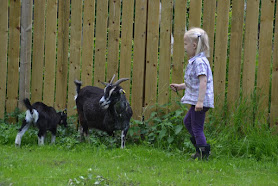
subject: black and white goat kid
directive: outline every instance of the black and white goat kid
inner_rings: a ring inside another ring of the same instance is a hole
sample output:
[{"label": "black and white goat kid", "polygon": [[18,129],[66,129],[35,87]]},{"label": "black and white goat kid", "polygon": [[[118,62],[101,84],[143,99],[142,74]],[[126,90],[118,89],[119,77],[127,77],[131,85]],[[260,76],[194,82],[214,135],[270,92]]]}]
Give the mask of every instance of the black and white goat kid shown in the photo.
[{"label": "black and white goat kid", "polygon": [[81,136],[83,135],[88,136],[88,132],[89,128],[94,128],[103,131],[107,132],[110,136],[114,135],[114,131],[121,130],[121,148],[124,148],[125,146],[126,135],[128,131],[130,125],[129,124],[133,113],[131,108],[125,96],[125,92],[119,84],[129,79],[125,78],[120,79],[114,83],[115,74],[109,83],[101,83],[105,85],[105,88],[103,89],[93,86],[87,86],[81,89],[80,88],[82,83],[76,80],[74,81],[76,86],[76,90],[77,94],[75,98],[80,123],[82,128],[81,132]]},{"label": "black and white goat kid", "polygon": [[67,128],[67,115],[66,110],[57,113],[55,109],[52,107],[48,106],[41,102],[37,102],[31,105],[30,101],[26,97],[23,101],[27,109],[25,119],[23,120],[21,128],[19,130],[15,140],[15,144],[16,146],[20,146],[22,137],[24,134],[28,129],[32,123],[39,129],[38,134],[38,144],[40,145],[44,145],[44,141],[46,134],[47,131],[50,131],[52,135],[51,139],[51,143],[55,143],[56,135],[57,128],[58,124],[63,125]]}]

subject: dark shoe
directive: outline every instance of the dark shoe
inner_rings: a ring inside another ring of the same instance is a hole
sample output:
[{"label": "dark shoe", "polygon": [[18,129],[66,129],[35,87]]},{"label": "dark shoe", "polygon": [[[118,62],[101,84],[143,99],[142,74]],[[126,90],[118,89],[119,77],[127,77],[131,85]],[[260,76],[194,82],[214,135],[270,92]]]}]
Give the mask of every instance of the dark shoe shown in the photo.
[{"label": "dark shoe", "polygon": [[204,145],[196,145],[196,153],[194,155],[190,156],[194,159],[198,158],[200,160],[208,160],[208,159],[210,155],[210,145],[208,144]]},{"label": "dark shoe", "polygon": [[[193,159],[200,158],[200,154],[197,150],[196,153],[192,154],[191,157]],[[196,150],[196,140],[194,136],[190,137],[190,140],[193,145],[195,148]]]}]

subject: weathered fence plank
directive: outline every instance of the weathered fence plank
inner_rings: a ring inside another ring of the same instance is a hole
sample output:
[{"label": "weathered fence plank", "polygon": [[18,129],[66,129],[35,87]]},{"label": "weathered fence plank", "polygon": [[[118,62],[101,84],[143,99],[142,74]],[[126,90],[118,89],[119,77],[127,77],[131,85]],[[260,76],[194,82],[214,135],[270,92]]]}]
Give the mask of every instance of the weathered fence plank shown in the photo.
[{"label": "weathered fence plank", "polygon": [[57,60],[56,81],[56,88],[55,105],[56,109],[61,110],[65,108],[66,108],[67,88],[67,83],[68,63],[68,59],[69,37],[69,27],[70,5],[70,0],[66,0],[62,1],[59,1],[58,8],[59,6],[58,23],[58,39]]},{"label": "weathered fence plank", "polygon": [[189,28],[194,27],[199,27],[201,26],[201,22],[202,6],[202,0],[192,0],[190,1],[189,18]]},{"label": "weathered fence plank", "polygon": [[218,2],[217,13],[216,32],[215,45],[215,49],[214,70],[214,87],[215,99],[216,103],[220,108],[224,105],[225,97],[225,92],[226,72],[227,52],[228,32],[229,16],[230,0],[223,0]]},{"label": "weathered fence plank", "polygon": [[271,126],[278,125],[278,97],[277,99],[278,91],[278,51],[278,8],[276,3],[276,14],[275,23],[274,42],[273,57],[272,76],[272,83],[271,98],[270,117],[270,124]]},{"label": "weathered fence plank", "polygon": [[[94,85],[96,86],[100,86],[99,82],[103,82],[105,79],[105,73],[106,59],[107,33],[107,29],[108,9],[108,0],[104,0],[100,1],[97,1],[96,24],[96,37],[95,52],[94,73]],[[110,78],[112,77],[108,77],[108,79]]]},{"label": "weathered fence plank", "polygon": [[143,99],[144,84],[145,62],[145,55],[146,33],[146,23],[147,5],[147,1],[143,0],[136,0],[135,21],[134,42],[134,57],[133,64],[132,85],[132,92],[131,105],[134,112],[133,117],[135,119],[140,119],[142,115]]},{"label": "weathered fence plank", "polygon": [[30,98],[30,88],[31,66],[31,62],[32,40],[32,19],[33,1],[31,0],[23,0],[22,2],[21,23],[21,36],[20,57],[20,63],[19,92],[19,101],[18,106],[20,110],[25,110],[25,106],[23,104],[22,100],[25,98]]},{"label": "weathered fence plank", "polygon": [[275,2],[271,0],[264,0],[262,1],[261,2],[261,18],[260,22],[259,55],[257,81],[257,88],[259,100],[259,112],[263,114],[266,119],[268,116],[268,111],[270,80],[271,61],[272,49],[273,24],[274,10],[274,4]]},{"label": "weathered fence plank", "polygon": [[228,93],[227,98],[228,106],[232,109],[238,101],[240,96],[240,81],[242,52],[243,27],[244,11],[244,1],[240,0],[233,0],[232,3],[232,13],[231,32],[229,62],[228,84]]},{"label": "weathered fence plank", "polygon": [[[19,72],[19,61],[20,39],[20,25],[21,5],[20,0],[13,0],[15,1],[10,1],[9,23],[9,37],[8,58],[8,64],[7,95],[6,109],[7,113],[9,113],[13,112],[17,106],[18,100],[18,94]],[[9,121],[14,122],[13,118]]]},{"label": "weathered fence plank", "polygon": [[147,39],[146,60],[146,67],[145,88],[144,113],[142,114],[147,118],[149,118],[151,111],[152,113],[155,109],[156,100],[157,94],[157,73],[158,57],[158,53],[159,31],[159,23],[160,1],[158,0],[148,1],[148,17],[149,17],[147,25]]},{"label": "weathered fence plank", "polygon": [[57,24],[57,0],[47,0],[46,19],[46,30],[45,37],[47,38],[45,41],[45,68],[44,77],[43,98],[43,102],[46,104],[50,106],[54,106],[54,102],[55,78],[56,55],[56,46]]},{"label": "weathered fence plank", "polygon": [[75,32],[71,32],[70,49],[69,70],[69,75],[68,94],[67,111],[69,116],[74,115],[76,112],[74,108],[75,107],[75,103],[74,96],[76,95],[76,91],[75,84],[73,83],[75,79],[80,79],[80,71],[81,51],[81,44],[82,24],[82,5],[83,5],[82,1],[72,1],[71,16],[71,29]]},{"label": "weathered fence plank", "polygon": [[[122,78],[130,78],[131,76],[131,72],[132,52],[132,42],[133,28],[134,0],[123,0],[122,3],[122,21],[121,38],[121,42],[120,63],[120,68],[119,77]],[[125,90],[127,99],[129,100],[130,96],[130,85],[131,79],[128,83],[124,83],[120,86]]]},{"label": "weathered fence plank", "polygon": [[31,87],[31,102],[43,101],[42,100],[42,93],[43,81],[43,77],[44,69],[43,71],[44,61],[44,46],[45,26],[45,0],[39,1],[40,0],[35,0],[34,3],[34,30],[33,39],[34,37],[33,48],[32,74]]},{"label": "weathered fence plank", "polygon": [[108,51],[109,51],[107,55],[107,79],[111,79],[112,78],[114,73],[116,75],[115,80],[118,78],[118,74],[119,54],[119,50],[120,30],[120,25],[121,5],[121,0],[115,0],[113,1],[109,1],[109,19],[108,38]]},{"label": "weathered fence plank", "polygon": [[204,3],[203,7],[204,5],[203,22],[203,28],[207,33],[209,38],[210,56],[208,59],[210,63],[211,68],[213,68],[213,59],[214,43],[214,39],[215,21],[216,1],[217,0],[205,0]]},{"label": "weathered fence plank", "polygon": [[258,32],[258,27],[259,5],[259,0],[257,0],[249,1],[251,0],[247,1],[246,14],[246,26],[245,30],[244,51],[243,72],[242,83],[242,87],[243,95],[244,99],[249,98],[254,89],[255,81],[256,56],[257,54]]},{"label": "weathered fence plank", "polygon": [[84,0],[84,5],[83,32],[83,36],[82,57],[82,67],[81,78],[83,85],[92,85],[92,81],[93,61],[93,57],[94,37],[95,15],[95,0],[86,0],[85,2]]},{"label": "weathered fence plank", "polygon": [[4,118],[5,111],[6,91],[6,83],[7,63],[7,58],[8,38],[8,1],[3,1],[0,7],[0,41],[1,45],[0,56],[0,67],[1,71],[0,76],[0,118]]},{"label": "weathered fence plank", "polygon": [[[173,55],[173,59],[171,68],[172,72],[172,83],[183,83],[184,81],[184,76],[183,72],[184,68],[184,51],[185,53],[184,46],[184,37],[186,21],[186,15],[187,11],[186,6],[186,0],[176,0],[175,4],[180,6],[175,6],[174,31],[174,38]],[[177,108],[176,102],[180,101],[181,97],[172,91],[171,94],[171,98],[172,106],[171,110]]]},{"label": "weathered fence plank", "polygon": [[158,103],[159,105],[163,105],[169,103],[169,93],[170,71],[170,67],[169,63],[171,60],[171,39],[172,21],[173,1],[171,0],[162,0],[161,2],[162,6],[161,11],[161,15],[160,36],[160,51],[159,49],[160,54],[159,59],[159,66],[158,97]]}]

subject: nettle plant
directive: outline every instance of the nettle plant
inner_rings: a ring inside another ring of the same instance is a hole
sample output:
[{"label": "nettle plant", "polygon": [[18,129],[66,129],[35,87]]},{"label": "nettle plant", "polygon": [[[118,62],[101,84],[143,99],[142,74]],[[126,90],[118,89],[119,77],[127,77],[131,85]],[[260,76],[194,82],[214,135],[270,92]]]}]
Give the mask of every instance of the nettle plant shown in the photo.
[{"label": "nettle plant", "polygon": [[183,120],[184,116],[187,111],[187,108],[182,106],[180,108],[173,112],[166,113],[165,111],[168,105],[163,106],[158,108],[156,112],[152,112],[149,119],[141,121],[137,120],[132,120],[132,126],[129,131],[130,135],[128,138],[132,138],[134,141],[139,140],[152,146],[170,150],[177,148],[181,150],[185,147],[190,147],[190,143],[189,145],[187,138],[189,139],[188,135],[183,124]]}]

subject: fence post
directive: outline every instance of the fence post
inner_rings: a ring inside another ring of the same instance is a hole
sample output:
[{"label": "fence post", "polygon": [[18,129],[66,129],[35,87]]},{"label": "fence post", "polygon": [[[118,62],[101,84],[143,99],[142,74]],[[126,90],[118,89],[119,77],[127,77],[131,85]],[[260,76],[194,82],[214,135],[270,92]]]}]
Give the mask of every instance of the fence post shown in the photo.
[{"label": "fence post", "polygon": [[21,37],[20,58],[20,73],[19,94],[19,103],[18,105],[20,110],[26,109],[23,105],[22,100],[25,98],[30,98],[30,83],[31,63],[31,57],[32,37],[32,17],[33,1],[31,0],[23,0],[22,3],[22,8],[21,19],[22,17],[21,24]]},{"label": "fence post", "polygon": [[134,119],[138,119],[142,117],[143,99],[144,85],[145,67],[145,63],[146,55],[145,57],[146,43],[146,33],[147,9],[147,5],[148,1],[144,0],[136,0],[135,20],[134,41],[134,55],[133,66],[132,87],[132,94],[131,105],[134,112],[133,117]]},{"label": "fence post", "polygon": [[56,109],[61,110],[62,110],[66,107],[67,89],[67,83],[68,63],[68,59],[69,37],[69,27],[70,5],[70,0],[61,0],[63,1],[59,1],[58,22],[58,39],[57,60],[57,64],[56,85],[56,96],[55,103]]},{"label": "fence post", "polygon": [[7,63],[7,58],[8,30],[8,1],[3,1],[0,7],[0,41],[1,45],[0,56],[0,67],[1,71],[0,76],[0,118],[3,119],[4,119],[5,110],[6,90],[6,83]]},{"label": "fence post", "polygon": [[[20,0],[16,0],[14,1],[10,1],[9,25],[9,44],[8,55],[9,53],[8,60],[8,69],[7,90],[7,96],[6,109],[7,113],[11,113],[14,112],[15,108],[17,107],[18,101],[18,94],[19,72],[19,59],[20,37],[20,23],[21,5]],[[14,118],[9,118],[10,123],[11,122],[16,122]]]}]

